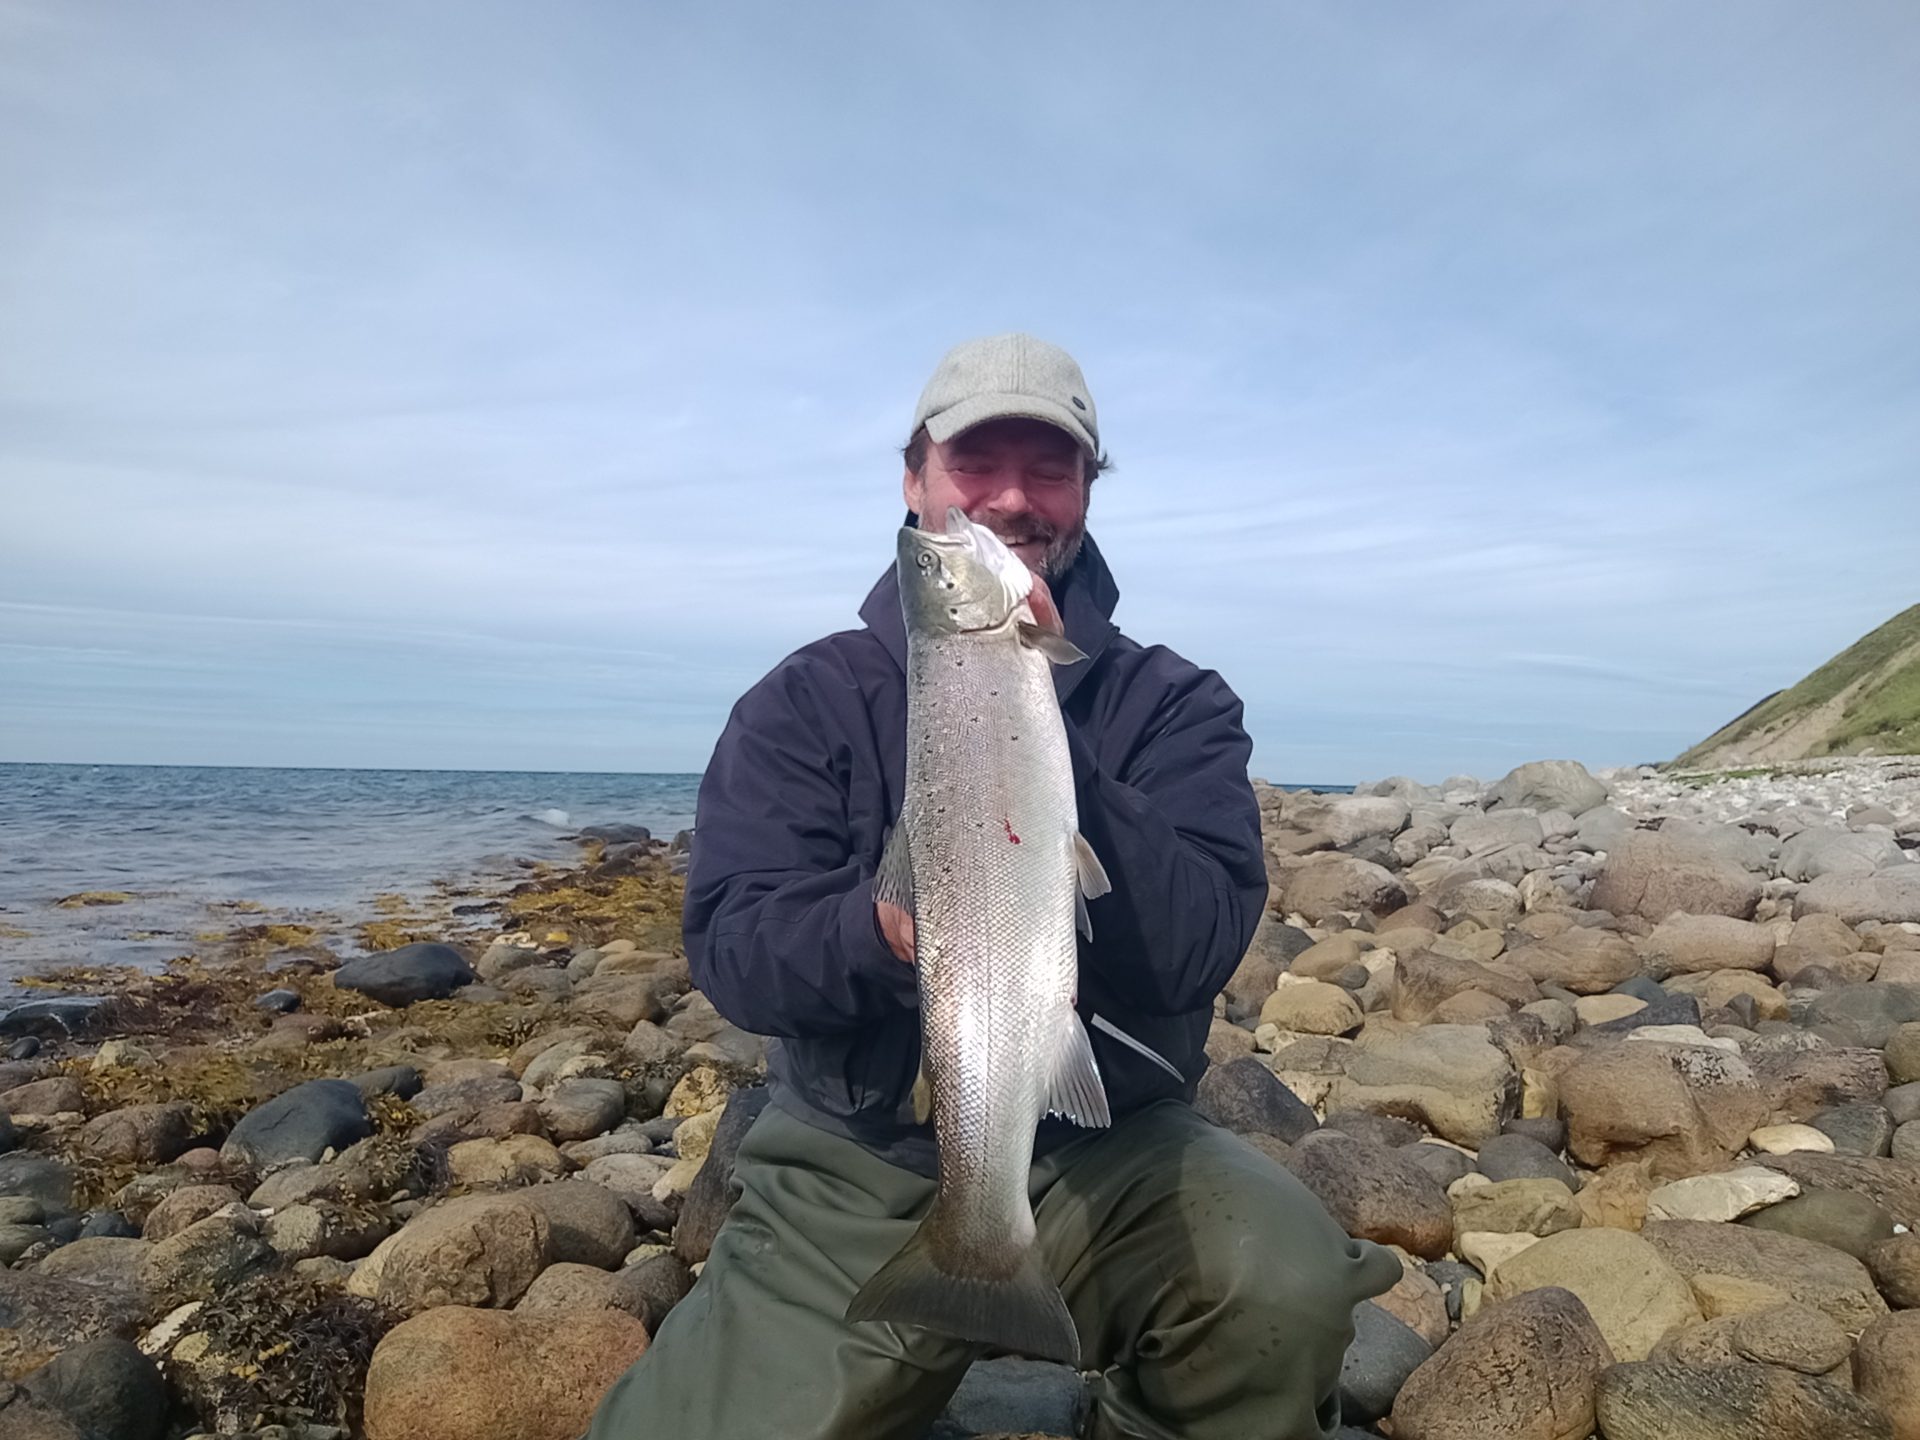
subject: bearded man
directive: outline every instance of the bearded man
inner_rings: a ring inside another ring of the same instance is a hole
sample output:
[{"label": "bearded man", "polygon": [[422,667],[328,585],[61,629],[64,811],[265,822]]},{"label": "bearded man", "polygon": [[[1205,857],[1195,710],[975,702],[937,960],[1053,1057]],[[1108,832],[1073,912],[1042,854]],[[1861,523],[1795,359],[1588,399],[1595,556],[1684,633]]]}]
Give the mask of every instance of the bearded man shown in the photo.
[{"label": "bearded man", "polygon": [[[1080,830],[1105,866],[1113,892],[1090,903],[1094,940],[1080,942],[1078,1003],[1167,1057],[1180,1080],[1097,1029],[1091,1035],[1114,1123],[1092,1132],[1049,1118],[1037,1129],[1030,1189],[1039,1248],[1066,1299],[1091,1378],[1088,1436],[1299,1440],[1330,1435],[1339,1422],[1337,1386],[1355,1304],[1395,1284],[1401,1267],[1389,1251],[1348,1238],[1290,1173],[1191,1109],[1215,1001],[1248,946],[1268,888],[1239,701],[1218,675],[1123,635],[1111,620],[1119,590],[1086,527],[1091,489],[1105,465],[1095,407],[1077,362],[1060,348],[1017,333],[964,343],[945,355],[922,393],[903,453],[909,524],[956,506],[1001,537],[1034,574],[1034,612],[1089,658],[1054,671],[1072,759]],[[649,1350],[604,1399],[588,1440],[763,1440],[766,1436],[917,1440],[942,1409],[981,1347],[919,1327],[844,1318],[852,1296],[906,1241],[935,1195],[935,1139],[910,1102],[921,1050],[911,917],[875,899],[874,876],[903,797],[906,639],[897,577],[890,567],[861,606],[862,628],[833,634],[787,657],[737,703],[702,781],[685,910],[685,945],[693,977],[718,1010],[739,1027],[769,1037],[769,1102],[742,1141],[733,1174],[740,1192],[694,1290],[670,1312]]]}]

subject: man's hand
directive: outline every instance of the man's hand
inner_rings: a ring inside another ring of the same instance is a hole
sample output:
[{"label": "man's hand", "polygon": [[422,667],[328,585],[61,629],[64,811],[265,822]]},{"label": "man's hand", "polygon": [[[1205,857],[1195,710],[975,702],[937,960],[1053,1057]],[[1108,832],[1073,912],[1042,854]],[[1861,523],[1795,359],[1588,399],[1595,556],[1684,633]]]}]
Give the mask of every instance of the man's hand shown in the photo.
[{"label": "man's hand", "polygon": [[1064,622],[1052,597],[1046,580],[1036,572],[1032,577],[1032,589],[1026,601],[1037,625],[1065,636]]},{"label": "man's hand", "polygon": [[911,915],[904,909],[889,902],[876,900],[875,906],[877,919],[882,935],[893,954],[900,960],[910,965],[915,962],[915,946],[914,923]]}]

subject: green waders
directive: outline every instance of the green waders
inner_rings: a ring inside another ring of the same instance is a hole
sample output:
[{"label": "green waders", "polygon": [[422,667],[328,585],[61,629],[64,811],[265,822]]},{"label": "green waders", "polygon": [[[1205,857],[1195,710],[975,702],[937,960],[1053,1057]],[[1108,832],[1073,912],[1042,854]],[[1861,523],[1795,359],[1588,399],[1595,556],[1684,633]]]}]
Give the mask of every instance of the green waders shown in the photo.
[{"label": "green waders", "polygon": [[[1355,1303],[1390,1289],[1402,1271],[1392,1251],[1348,1237],[1300,1183],[1268,1157],[1171,1100],[1068,1143],[1034,1164],[1031,1185],[1039,1243],[1080,1331],[1083,1365],[1094,1372],[1091,1434],[1101,1440],[1319,1440],[1338,1425],[1337,1383]],[[649,1349],[601,1401],[588,1440],[920,1440],[981,1348],[919,1328],[842,1319],[855,1290],[905,1243],[932,1198],[934,1183],[769,1106],[745,1137],[734,1171],[742,1190],[694,1290],[670,1313]]]}]

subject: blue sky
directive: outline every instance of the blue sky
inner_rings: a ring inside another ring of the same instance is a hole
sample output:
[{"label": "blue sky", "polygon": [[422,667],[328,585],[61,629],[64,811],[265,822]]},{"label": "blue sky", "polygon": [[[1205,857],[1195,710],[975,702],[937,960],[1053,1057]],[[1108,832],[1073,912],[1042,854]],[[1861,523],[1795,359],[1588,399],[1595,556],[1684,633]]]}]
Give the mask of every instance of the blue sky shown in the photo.
[{"label": "blue sky", "polygon": [[1259,774],[1298,781],[1489,773],[1547,754],[1603,765],[1667,757],[1919,598],[1920,10],[1888,3],[1081,3],[216,5],[0,0],[0,759],[662,770],[699,768],[733,699],[786,651],[851,619],[893,549],[901,433],[926,372],[953,340],[1018,327],[1066,343],[1086,368],[1118,469],[1096,487],[1091,525],[1121,579],[1123,627],[1222,671],[1246,701]]}]

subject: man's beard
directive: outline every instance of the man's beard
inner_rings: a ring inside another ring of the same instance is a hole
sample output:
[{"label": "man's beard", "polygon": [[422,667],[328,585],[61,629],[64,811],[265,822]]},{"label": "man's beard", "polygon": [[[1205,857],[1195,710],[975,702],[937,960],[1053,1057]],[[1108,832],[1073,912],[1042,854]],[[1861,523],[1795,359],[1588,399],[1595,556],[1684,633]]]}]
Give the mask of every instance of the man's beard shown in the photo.
[{"label": "man's beard", "polygon": [[1038,541],[1044,546],[1038,569],[1043,578],[1052,583],[1062,578],[1077,560],[1085,539],[1085,513],[1080,520],[1064,531],[1033,515],[1014,520],[1004,520],[991,516],[982,517],[981,521],[1009,546]]}]

